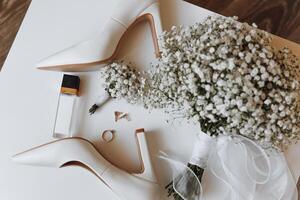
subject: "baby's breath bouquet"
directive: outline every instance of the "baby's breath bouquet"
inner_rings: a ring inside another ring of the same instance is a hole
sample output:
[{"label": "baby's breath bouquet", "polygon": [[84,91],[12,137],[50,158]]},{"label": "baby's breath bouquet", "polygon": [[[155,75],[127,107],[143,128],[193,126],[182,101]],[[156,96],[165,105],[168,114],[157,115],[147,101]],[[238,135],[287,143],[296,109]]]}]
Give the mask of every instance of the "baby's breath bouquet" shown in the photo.
[{"label": "baby's breath bouquet", "polygon": [[174,27],[170,32],[166,32],[163,36],[163,49],[161,63],[157,66],[153,78],[162,80],[156,86],[169,95],[178,105],[186,108],[186,116],[200,123],[202,131],[210,135],[229,134],[240,134],[256,141],[265,146],[271,146],[281,148],[287,145],[292,141],[299,138],[299,108],[298,101],[299,83],[297,78],[299,69],[299,62],[289,49],[277,51],[271,47],[271,35],[246,24],[236,22],[234,18],[226,18],[220,17],[214,18],[210,17],[203,22],[187,28],[179,27]]},{"label": "baby's breath bouquet", "polygon": [[[143,76],[127,66],[123,64],[114,63],[106,67],[103,72],[107,90],[112,97],[126,98],[130,103],[139,103],[148,108],[162,108],[167,112],[180,114],[180,116],[199,124],[199,129],[209,137],[216,137],[220,135],[240,135],[256,142],[265,148],[274,148],[280,150],[284,148],[292,142],[299,140],[300,113],[298,101],[299,87],[298,75],[299,67],[299,62],[289,49],[276,50],[272,46],[272,37],[267,33],[260,30],[255,26],[237,22],[237,18],[209,17],[202,22],[188,27],[173,27],[169,32],[165,32],[161,38],[162,52],[159,64],[155,65]],[[187,166],[201,179],[205,166],[206,158],[201,161],[201,166],[196,162],[190,162]],[[175,200],[182,199],[173,189],[173,184],[167,186],[170,195],[174,195]],[[124,72],[115,68],[124,68]],[[209,154],[209,148],[205,157]]]}]

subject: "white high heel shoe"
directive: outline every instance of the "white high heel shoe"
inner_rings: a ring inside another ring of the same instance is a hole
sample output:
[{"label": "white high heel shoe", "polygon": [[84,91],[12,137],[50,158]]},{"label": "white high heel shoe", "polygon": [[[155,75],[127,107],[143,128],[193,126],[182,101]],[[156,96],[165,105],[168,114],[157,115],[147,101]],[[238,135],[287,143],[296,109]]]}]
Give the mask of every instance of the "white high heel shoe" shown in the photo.
[{"label": "white high heel shoe", "polygon": [[89,169],[109,187],[120,199],[131,200],[160,200],[160,189],[152,167],[144,132],[137,132],[137,138],[140,149],[142,160],[142,173],[137,175],[131,174],[117,168],[104,159],[91,143],[87,140],[80,138],[68,138],[59,140],[46,144],[37,147],[13,156],[13,161],[21,164],[54,167],[61,167],[74,164],[78,165],[78,163]]},{"label": "white high heel shoe", "polygon": [[158,58],[160,54],[159,49],[158,35],[162,33],[162,28],[161,24],[158,0],[126,0],[125,2],[122,0],[120,4],[99,35],[92,39],[72,46],[51,56],[40,61],[36,66],[37,68],[46,70],[69,71],[84,71],[97,70],[104,64],[114,59],[120,46],[122,41],[128,30],[134,28],[136,24],[142,21],[147,21],[150,23],[155,51]]}]

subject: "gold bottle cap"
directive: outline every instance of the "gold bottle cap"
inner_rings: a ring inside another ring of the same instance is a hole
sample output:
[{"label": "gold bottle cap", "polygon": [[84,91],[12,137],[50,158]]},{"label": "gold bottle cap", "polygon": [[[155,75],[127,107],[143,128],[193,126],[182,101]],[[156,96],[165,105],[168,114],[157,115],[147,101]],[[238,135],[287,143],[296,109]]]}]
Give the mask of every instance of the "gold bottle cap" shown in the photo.
[{"label": "gold bottle cap", "polygon": [[61,93],[66,94],[74,95],[78,95],[80,83],[80,78],[77,76],[72,75],[64,74],[61,89]]}]

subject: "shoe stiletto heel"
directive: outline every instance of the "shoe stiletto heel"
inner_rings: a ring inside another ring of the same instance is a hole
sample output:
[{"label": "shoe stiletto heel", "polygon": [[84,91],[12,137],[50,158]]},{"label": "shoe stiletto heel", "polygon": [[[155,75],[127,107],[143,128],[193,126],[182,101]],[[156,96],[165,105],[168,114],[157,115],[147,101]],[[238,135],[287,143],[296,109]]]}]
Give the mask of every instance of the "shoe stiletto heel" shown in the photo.
[{"label": "shoe stiletto heel", "polygon": [[72,46],[40,61],[36,66],[38,69],[60,71],[88,71],[97,70],[103,66],[103,64],[110,62],[115,58],[118,51],[125,36],[128,31],[136,26],[136,24],[142,21],[148,21],[151,27],[152,35],[156,56],[160,57],[160,48],[158,40],[158,35],[162,34],[162,28],[159,9],[159,3],[155,0],[127,0],[126,3],[122,2],[118,7],[115,12],[105,26],[102,32],[94,38]]},{"label": "shoe stiletto heel", "polygon": [[137,129],[136,132],[137,140],[140,151],[141,164],[142,168],[141,169],[141,173],[136,175],[137,176],[144,179],[148,180],[152,182],[157,182],[156,176],[154,172],[153,166],[151,160],[149,151],[145,134],[144,129]]},{"label": "shoe stiletto heel", "polygon": [[43,145],[37,147],[13,156],[13,161],[21,164],[42,166],[51,167],[62,167],[76,164],[87,168],[91,171],[111,189],[120,199],[131,200],[160,200],[160,189],[153,171],[144,133],[142,130],[141,132],[137,133],[137,139],[140,147],[143,164],[143,172],[137,175],[128,173],[114,166],[102,157],[100,153],[96,149],[90,141],[80,138],[67,138],[59,140]]}]

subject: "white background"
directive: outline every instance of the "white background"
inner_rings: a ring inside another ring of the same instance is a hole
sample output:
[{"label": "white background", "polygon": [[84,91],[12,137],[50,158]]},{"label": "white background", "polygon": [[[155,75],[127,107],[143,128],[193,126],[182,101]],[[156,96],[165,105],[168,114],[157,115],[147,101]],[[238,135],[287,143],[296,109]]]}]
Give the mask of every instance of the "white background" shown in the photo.
[{"label": "white background", "polygon": [[[12,48],[0,75],[0,200],[52,200],[113,199],[109,189],[104,186],[101,181],[87,171],[77,167],[70,167],[61,169],[45,168],[17,165],[11,162],[11,156],[17,153],[30,148],[53,140],[52,135],[59,90],[62,74],[57,72],[40,71],[34,68],[34,64],[41,59],[55,52],[87,38],[99,31],[112,12],[115,4],[122,0],[87,0],[83,1],[71,0],[33,0]],[[82,81],[81,88],[80,121],[76,135],[84,137],[93,141],[103,155],[114,164],[128,171],[138,171],[140,166],[136,144],[133,136],[135,128],[145,128],[152,157],[159,180],[163,187],[170,179],[170,171],[165,164],[156,157],[160,150],[164,151],[176,156],[183,161],[187,161],[191,152],[197,127],[190,125],[184,125],[176,124],[172,126],[167,125],[161,112],[156,111],[151,114],[142,108],[129,105],[122,101],[111,101],[102,110],[92,117],[88,117],[88,108],[102,91],[100,77],[98,72],[80,74]],[[139,68],[146,68],[150,66],[150,62],[155,60],[150,30],[147,24],[140,24],[135,30],[131,31],[119,54],[118,58],[133,62],[132,66]],[[161,0],[162,23],[167,31],[172,25],[190,25],[214,13],[178,0]],[[288,153],[288,161],[297,177],[300,171],[296,144]],[[101,143],[100,134],[104,129],[113,129],[117,131],[116,139],[108,145]],[[128,122],[124,121],[114,123],[113,111],[122,111],[129,112],[132,120]]]}]

